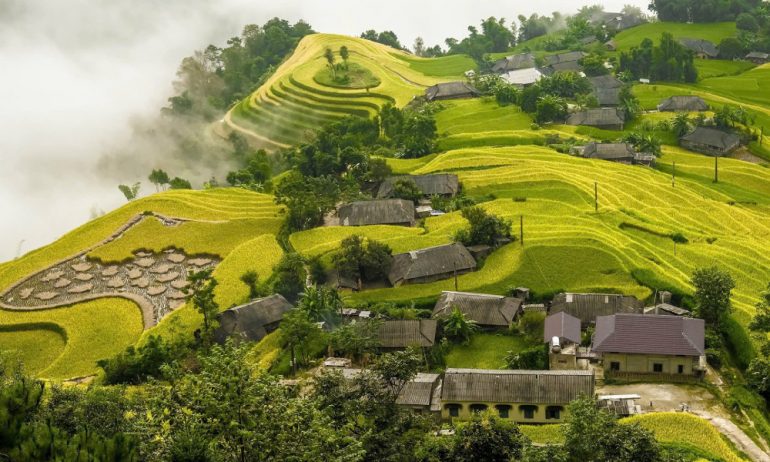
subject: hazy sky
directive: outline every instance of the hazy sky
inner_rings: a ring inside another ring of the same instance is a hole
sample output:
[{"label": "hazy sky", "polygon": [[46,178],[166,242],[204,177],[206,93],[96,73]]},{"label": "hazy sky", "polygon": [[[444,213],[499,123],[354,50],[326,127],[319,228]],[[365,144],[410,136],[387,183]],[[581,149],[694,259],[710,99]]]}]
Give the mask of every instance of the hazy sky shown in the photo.
[{"label": "hazy sky", "polygon": [[[98,160],[128,142],[130,121],[155,114],[172,91],[170,85],[180,59],[212,42],[221,46],[227,38],[238,34],[245,23],[263,23],[275,15],[294,21],[305,18],[317,31],[357,35],[368,28],[394,30],[405,45],[421,35],[430,46],[450,36],[463,37],[467,27],[491,15],[513,19],[520,14],[572,12],[591,1],[556,0],[535,2],[492,0],[459,1],[271,0],[223,0],[219,1],[191,0],[47,0],[0,0],[0,212],[0,262],[15,257],[21,240],[22,253],[45,244],[89,219],[92,210],[108,211],[125,201],[115,186],[120,182],[136,182],[142,178],[100,178],[93,169]],[[606,10],[619,10],[627,2],[646,9],[647,0],[603,1]],[[144,192],[152,190],[145,180]]]}]

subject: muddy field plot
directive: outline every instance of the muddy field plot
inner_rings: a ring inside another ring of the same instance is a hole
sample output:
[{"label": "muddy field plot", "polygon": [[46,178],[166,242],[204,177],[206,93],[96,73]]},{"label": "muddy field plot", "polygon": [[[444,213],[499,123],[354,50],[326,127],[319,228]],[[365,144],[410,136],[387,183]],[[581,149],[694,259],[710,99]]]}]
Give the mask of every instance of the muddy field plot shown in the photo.
[{"label": "muddy field plot", "polygon": [[170,249],[158,254],[141,251],[135,253],[135,258],[125,263],[103,265],[80,256],[46,269],[20,282],[2,295],[2,304],[10,309],[29,310],[53,308],[102,297],[123,296],[140,297],[152,306],[153,317],[152,324],[159,322],[166,315],[184,303],[188,272],[212,268],[219,263],[218,259],[203,255],[188,256],[178,249]]}]

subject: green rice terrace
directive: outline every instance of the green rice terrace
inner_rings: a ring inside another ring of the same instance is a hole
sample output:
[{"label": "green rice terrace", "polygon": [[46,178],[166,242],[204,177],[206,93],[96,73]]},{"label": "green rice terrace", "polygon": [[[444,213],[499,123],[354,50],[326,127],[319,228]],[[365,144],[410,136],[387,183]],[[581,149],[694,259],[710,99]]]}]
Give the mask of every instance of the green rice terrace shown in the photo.
[{"label": "green rice terrace", "polygon": [[[487,212],[512,222],[515,239],[492,252],[475,271],[438,281],[392,287],[383,285],[342,293],[348,308],[390,303],[402,307],[430,308],[442,292],[454,290],[503,295],[520,286],[543,298],[561,292],[623,293],[650,302],[658,289],[692,295],[691,276],[696,268],[718,265],[736,279],[731,303],[747,347],[753,351],[761,344],[747,329],[759,297],[770,281],[770,131],[739,150],[739,155],[718,159],[718,182],[714,182],[714,158],[683,149],[670,131],[651,129],[663,142],[654,168],[588,159],[557,151],[562,142],[616,141],[623,136],[674,118],[676,114],[656,112],[661,99],[682,95],[699,96],[713,108],[729,104],[743,107],[758,127],[770,127],[770,64],[757,66],[743,61],[697,60],[701,78],[694,84],[656,82],[632,85],[643,113],[620,131],[553,123],[539,124],[516,104],[501,105],[491,96],[437,102],[435,118],[438,135],[436,152],[417,158],[381,157],[395,175],[457,174],[463,192]],[[186,296],[188,270],[211,269],[218,283],[214,295],[221,311],[249,301],[249,287],[241,279],[245,272],[255,271],[260,281],[268,281],[284,253],[293,252],[328,269],[344,238],[356,235],[386,244],[397,254],[452,243],[457,232],[468,225],[460,210],[420,219],[415,226],[323,226],[283,235],[288,210],[273,195],[235,187],[200,190],[169,190],[141,198],[69,232],[54,243],[0,265],[0,349],[17,354],[32,375],[56,382],[100,376],[96,362],[143,343],[154,333],[166,338],[191,335],[204,321]],[[213,129],[224,137],[234,132],[271,154],[308,141],[316,129],[350,116],[371,119],[387,104],[402,108],[437,83],[464,79],[464,73],[478,67],[466,54],[424,59],[365,39],[317,33],[302,39],[296,49],[256,91],[232,107]],[[633,417],[621,423],[635,423],[652,431],[660,441],[684,446],[710,460],[746,460],[709,423],[691,415],[666,413]],[[532,347],[522,336],[484,333],[445,352],[446,367],[505,369],[507,352]],[[630,49],[646,37],[658,38],[662,32],[715,41],[736,35],[735,23],[699,24],[652,23],[633,28],[616,35],[618,52]],[[290,371],[289,354],[278,331],[265,337],[252,351],[252,359],[261,369]],[[536,443],[560,443],[563,438],[557,425],[529,427],[524,432]],[[334,49],[336,63],[343,61],[337,50],[344,45],[349,51],[345,69],[331,70],[323,52]],[[759,428],[751,435],[766,434],[767,428]],[[276,185],[288,175],[273,176]]]}]

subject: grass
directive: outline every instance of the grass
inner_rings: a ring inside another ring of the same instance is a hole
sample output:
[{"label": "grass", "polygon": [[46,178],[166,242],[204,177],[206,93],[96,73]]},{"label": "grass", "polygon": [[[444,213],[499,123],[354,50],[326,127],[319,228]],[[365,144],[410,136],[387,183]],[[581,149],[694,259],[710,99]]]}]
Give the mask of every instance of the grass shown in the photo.
[{"label": "grass", "polygon": [[627,424],[637,424],[653,432],[658,440],[663,443],[671,443],[682,444],[693,447],[706,452],[727,462],[736,462],[743,461],[723,439],[718,430],[707,421],[694,415],[679,413],[652,413],[624,419],[620,422]]},{"label": "grass", "polygon": [[533,120],[517,106],[513,105],[502,107],[493,98],[476,98],[472,99],[449,101],[442,103],[446,108],[436,115],[437,128],[439,133],[453,135],[496,131],[530,129]]},{"label": "grass", "polygon": [[561,430],[561,425],[555,424],[547,424],[545,425],[519,425],[519,428],[523,434],[527,436],[533,443],[540,444],[563,444],[565,440],[564,436]]},{"label": "grass", "polygon": [[617,50],[622,51],[628,50],[632,47],[637,46],[646,38],[651,38],[655,44],[659,43],[662,33],[667,32],[672,34],[675,39],[691,38],[708,40],[717,45],[722,39],[737,36],[737,30],[734,22],[716,23],[705,23],[691,24],[660,22],[656,22],[641,25],[621,32],[614,38],[617,45]]},{"label": "grass", "polygon": [[452,55],[435,58],[422,58],[401,53],[393,53],[393,56],[403,61],[408,64],[410,68],[427,76],[440,77],[456,77],[460,79],[464,79],[464,73],[469,70],[477,70],[477,65],[471,57],[466,55]]},{"label": "grass", "polygon": [[[38,377],[58,380],[91,375],[98,371],[95,361],[113,356],[138,340],[143,329],[142,318],[139,308],[134,303],[124,299],[114,298],[106,298],[50,310],[19,312],[0,310],[0,339],[7,340],[11,331],[17,346],[24,346],[40,333],[39,329],[30,332],[30,326],[45,325],[47,329],[65,333],[66,343],[62,350],[60,342],[51,339],[50,334],[43,333],[37,347],[41,348],[40,355],[31,360],[30,367]],[[30,356],[25,354],[20,357],[29,361]]]},{"label": "grass", "polygon": [[34,323],[29,324],[6,326],[0,326],[0,352],[18,360],[24,365],[25,371],[32,375],[37,375],[60,356],[66,345],[66,339],[64,331],[57,325],[52,323]]},{"label": "grass", "polygon": [[338,69],[333,73],[327,68],[320,69],[312,79],[318,84],[334,88],[340,88],[361,89],[372,88],[380,85],[381,81],[364,66],[356,62],[349,61],[346,66]]},{"label": "grass", "polygon": [[717,60],[710,60],[696,59],[695,63],[698,73],[699,79],[702,80],[717,77],[738,75],[750,70],[756,66],[752,63],[747,61]]},{"label": "grass", "polygon": [[467,345],[454,345],[445,357],[446,367],[457,368],[506,369],[505,358],[509,351],[520,351],[533,346],[522,336],[507,335],[500,333],[475,333]]}]

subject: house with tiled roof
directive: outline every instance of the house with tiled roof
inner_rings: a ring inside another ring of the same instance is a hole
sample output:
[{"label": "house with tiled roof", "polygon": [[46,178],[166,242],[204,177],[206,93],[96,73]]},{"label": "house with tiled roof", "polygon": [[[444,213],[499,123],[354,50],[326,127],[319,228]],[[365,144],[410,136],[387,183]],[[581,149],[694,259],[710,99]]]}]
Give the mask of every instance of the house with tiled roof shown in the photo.
[{"label": "house with tiled roof", "polygon": [[447,291],[443,291],[435,305],[432,316],[437,319],[449,317],[455,308],[459,310],[465,315],[466,319],[473,320],[478,326],[494,328],[508,328],[513,322],[521,311],[523,299],[495,295]]}]

